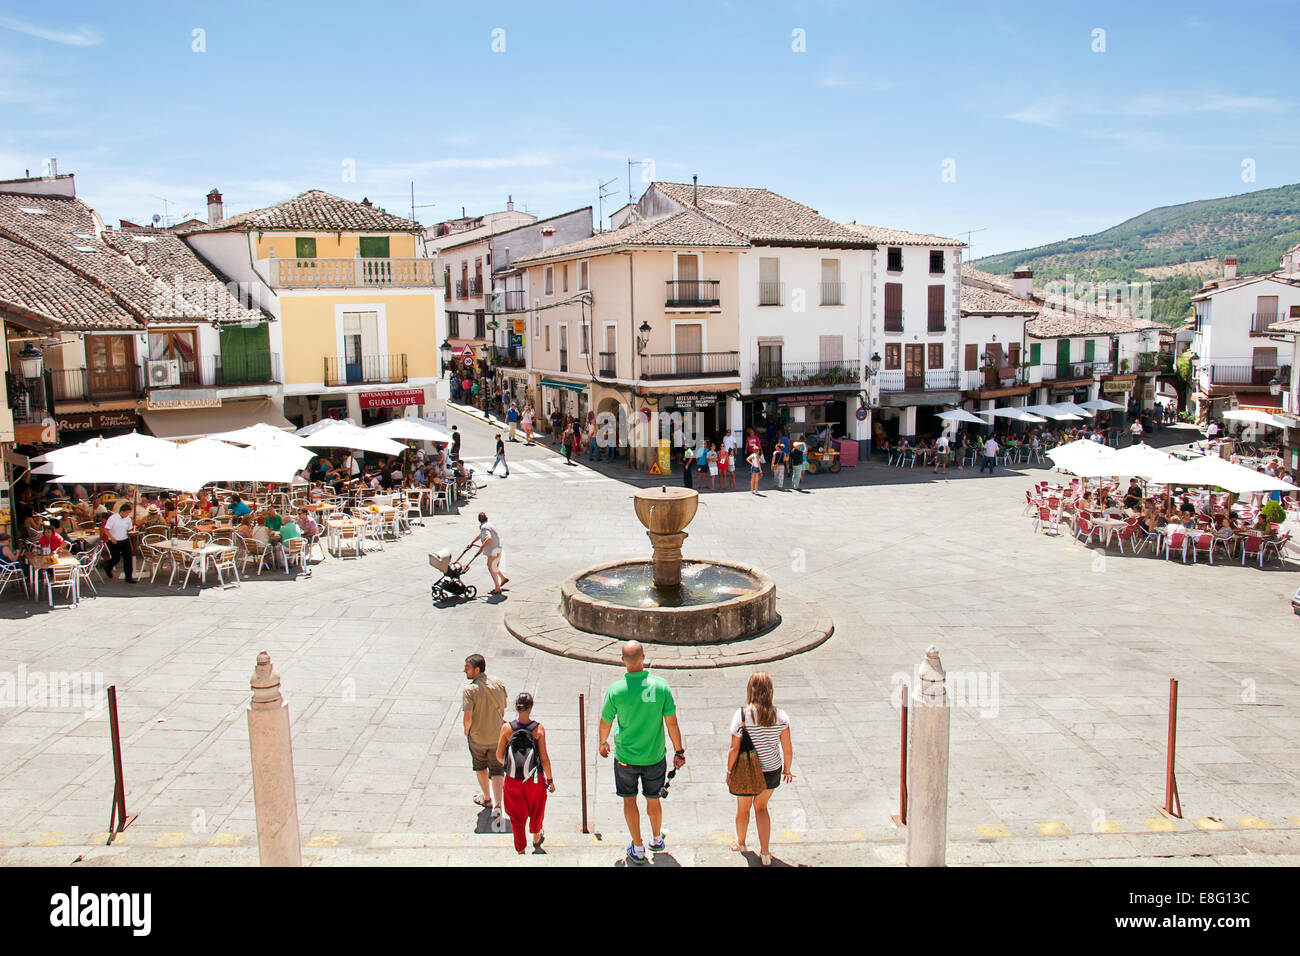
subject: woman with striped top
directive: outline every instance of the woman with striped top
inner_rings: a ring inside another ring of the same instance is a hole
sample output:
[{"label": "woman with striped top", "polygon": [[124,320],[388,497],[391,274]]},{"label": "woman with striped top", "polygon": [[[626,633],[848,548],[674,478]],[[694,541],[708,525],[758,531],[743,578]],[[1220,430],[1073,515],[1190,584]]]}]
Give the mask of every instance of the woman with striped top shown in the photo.
[{"label": "woman with striped top", "polygon": [[773,705],[773,684],[769,675],[759,670],[752,675],[747,685],[747,705],[736,712],[731,725],[731,742],[726,764],[726,778],[730,777],[740,751],[742,728],[747,731],[759,756],[760,766],[765,776],[766,789],[757,796],[739,796],[736,817],[737,840],[730,846],[733,851],[744,852],[751,806],[754,810],[760,845],[760,858],[763,866],[771,866],[771,857],[769,845],[771,828],[768,802],[781,781],[792,782],[794,775],[791,770],[793,756],[789,717]]}]

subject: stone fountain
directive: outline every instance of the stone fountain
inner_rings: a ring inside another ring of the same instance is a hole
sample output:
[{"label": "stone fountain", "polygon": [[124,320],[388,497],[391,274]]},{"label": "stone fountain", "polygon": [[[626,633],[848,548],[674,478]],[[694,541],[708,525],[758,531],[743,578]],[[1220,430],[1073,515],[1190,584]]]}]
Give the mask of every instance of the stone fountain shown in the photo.
[{"label": "stone fountain", "polygon": [[668,644],[711,644],[743,639],[765,631],[777,623],[775,585],[768,576],[750,566],[714,559],[683,559],[682,548],[687,536],[685,529],[697,513],[698,493],[685,487],[663,487],[638,490],[634,496],[635,511],[652,543],[651,562],[617,562],[592,568],[566,579],[561,588],[561,612],[572,625],[583,631],[618,638]]}]

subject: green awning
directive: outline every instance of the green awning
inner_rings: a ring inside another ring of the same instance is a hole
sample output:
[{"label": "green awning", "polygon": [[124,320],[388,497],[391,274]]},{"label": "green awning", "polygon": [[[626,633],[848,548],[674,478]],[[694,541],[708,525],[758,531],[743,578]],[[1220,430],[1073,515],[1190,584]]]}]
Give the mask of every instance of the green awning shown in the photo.
[{"label": "green awning", "polygon": [[582,392],[586,390],[588,384],[568,381],[543,378],[540,383],[542,387],[546,387],[569,390],[576,392]]}]

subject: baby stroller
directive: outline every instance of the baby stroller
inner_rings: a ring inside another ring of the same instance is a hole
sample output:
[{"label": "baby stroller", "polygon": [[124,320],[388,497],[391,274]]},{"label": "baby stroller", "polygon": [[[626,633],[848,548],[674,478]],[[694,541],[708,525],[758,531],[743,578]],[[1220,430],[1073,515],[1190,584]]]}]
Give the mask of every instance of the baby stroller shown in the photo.
[{"label": "baby stroller", "polygon": [[440,571],[441,575],[433,584],[431,588],[432,601],[436,604],[440,603],[476,599],[478,590],[473,586],[462,582],[461,577],[467,570],[473,559],[464,565],[459,562],[474,544],[470,544],[454,561],[448,548],[429,554],[429,564]]}]

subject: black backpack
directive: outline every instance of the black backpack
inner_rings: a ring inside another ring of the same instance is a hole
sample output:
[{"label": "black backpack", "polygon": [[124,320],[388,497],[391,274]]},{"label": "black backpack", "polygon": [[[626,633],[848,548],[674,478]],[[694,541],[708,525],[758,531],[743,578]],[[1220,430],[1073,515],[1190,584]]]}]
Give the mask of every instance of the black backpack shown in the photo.
[{"label": "black backpack", "polygon": [[539,725],[535,720],[525,725],[516,720],[511,720],[510,725],[513,731],[507,745],[504,764],[507,775],[514,779],[521,780],[533,779],[541,772],[539,747],[532,731]]}]

